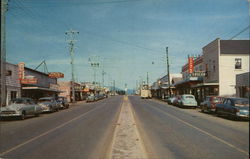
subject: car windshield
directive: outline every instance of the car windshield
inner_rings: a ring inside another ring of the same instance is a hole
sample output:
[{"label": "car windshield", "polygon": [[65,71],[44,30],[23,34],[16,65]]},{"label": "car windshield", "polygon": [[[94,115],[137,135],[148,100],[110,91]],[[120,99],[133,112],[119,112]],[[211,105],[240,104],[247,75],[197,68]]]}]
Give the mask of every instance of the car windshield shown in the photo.
[{"label": "car windshield", "polygon": [[239,99],[240,100],[235,100],[235,106],[248,106],[249,108],[249,100],[245,100]]},{"label": "car windshield", "polygon": [[194,97],[192,96],[185,96],[182,98],[190,99],[194,99]]}]

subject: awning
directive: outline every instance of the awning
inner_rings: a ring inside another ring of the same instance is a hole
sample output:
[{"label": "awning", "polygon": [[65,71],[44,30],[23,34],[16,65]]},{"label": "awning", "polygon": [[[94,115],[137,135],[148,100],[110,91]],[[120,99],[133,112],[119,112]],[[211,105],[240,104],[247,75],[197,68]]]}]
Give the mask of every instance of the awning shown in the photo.
[{"label": "awning", "polygon": [[54,92],[58,92],[59,93],[64,92],[62,91],[53,89],[40,87],[22,87],[23,90],[41,90]]},{"label": "awning", "polygon": [[219,83],[201,83],[191,86],[193,88],[201,87],[210,86],[219,86]]},{"label": "awning", "polygon": [[191,85],[195,85],[195,86],[200,83],[202,83],[203,79],[204,78],[198,77],[190,77],[190,78],[176,82],[174,85],[174,87],[190,87]]}]

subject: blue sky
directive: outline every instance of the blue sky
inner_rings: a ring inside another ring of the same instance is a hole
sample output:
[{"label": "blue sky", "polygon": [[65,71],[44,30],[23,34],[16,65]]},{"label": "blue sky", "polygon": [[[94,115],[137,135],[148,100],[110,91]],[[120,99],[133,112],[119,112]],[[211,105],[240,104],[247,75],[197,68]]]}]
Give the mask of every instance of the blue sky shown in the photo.
[{"label": "blue sky", "polygon": [[[149,79],[150,83],[154,82],[158,78],[166,74],[166,59],[165,54],[166,46],[169,46],[170,69],[171,73],[181,73],[181,67],[186,63],[188,54],[202,54],[202,48],[216,38],[229,39],[249,25],[249,21],[248,0],[128,0],[10,0],[6,19],[7,37],[7,61],[12,63],[25,62],[27,67],[34,68],[40,64],[43,60],[46,60],[49,72],[64,72],[65,78],[60,80],[71,80],[70,58],[68,46],[65,36],[65,32],[71,28],[80,32],[76,39],[75,47],[75,69],[77,82],[89,81],[93,81],[93,70],[90,65],[88,59],[97,55],[101,65],[97,72],[97,81],[101,82],[101,73],[103,69],[106,72],[105,79],[105,85],[111,85],[111,81],[115,80],[117,86],[121,88],[127,83],[129,88],[134,88],[137,82],[141,79],[146,80],[146,74],[149,73]],[[249,30],[236,37],[235,39],[249,39]]]}]

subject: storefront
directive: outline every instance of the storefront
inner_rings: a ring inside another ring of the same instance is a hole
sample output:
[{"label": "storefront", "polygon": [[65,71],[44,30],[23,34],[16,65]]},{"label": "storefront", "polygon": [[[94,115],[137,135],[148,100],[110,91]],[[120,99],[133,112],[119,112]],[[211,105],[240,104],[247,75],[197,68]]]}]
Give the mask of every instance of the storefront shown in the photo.
[{"label": "storefront", "polygon": [[250,73],[248,71],[247,73],[243,73],[243,74],[236,75],[236,96],[239,97],[246,98],[250,98],[250,93],[249,78]]},{"label": "storefront", "polygon": [[[36,100],[42,97],[56,97],[60,93],[58,84],[57,83],[57,79],[59,77],[54,76],[51,76],[51,74],[44,73],[30,68],[25,67],[25,64],[23,63],[19,63],[18,66],[19,72],[18,70],[19,80],[21,84],[21,89],[22,97],[28,97],[33,99]],[[61,78],[64,76],[60,76],[59,78]],[[62,75],[61,72],[60,75]]]}]

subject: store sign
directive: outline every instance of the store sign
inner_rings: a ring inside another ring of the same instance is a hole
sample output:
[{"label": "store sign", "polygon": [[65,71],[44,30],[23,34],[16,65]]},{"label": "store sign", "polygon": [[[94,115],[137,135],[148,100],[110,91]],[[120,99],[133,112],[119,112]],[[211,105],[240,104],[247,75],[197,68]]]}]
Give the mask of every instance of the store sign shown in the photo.
[{"label": "store sign", "polygon": [[24,79],[25,73],[24,69],[25,65],[25,63],[24,62],[20,62],[18,65],[18,74],[19,80],[20,80]]},{"label": "store sign", "polygon": [[64,78],[64,74],[60,72],[51,72],[48,74],[50,78]]},{"label": "store sign", "polygon": [[188,57],[188,73],[193,73],[194,69],[194,61],[193,57]]},{"label": "store sign", "polygon": [[206,72],[204,71],[196,71],[192,73],[189,75],[192,77],[205,77],[206,76]]},{"label": "store sign", "polygon": [[37,84],[38,80],[37,78],[25,78],[20,80],[21,82],[21,84]]}]

